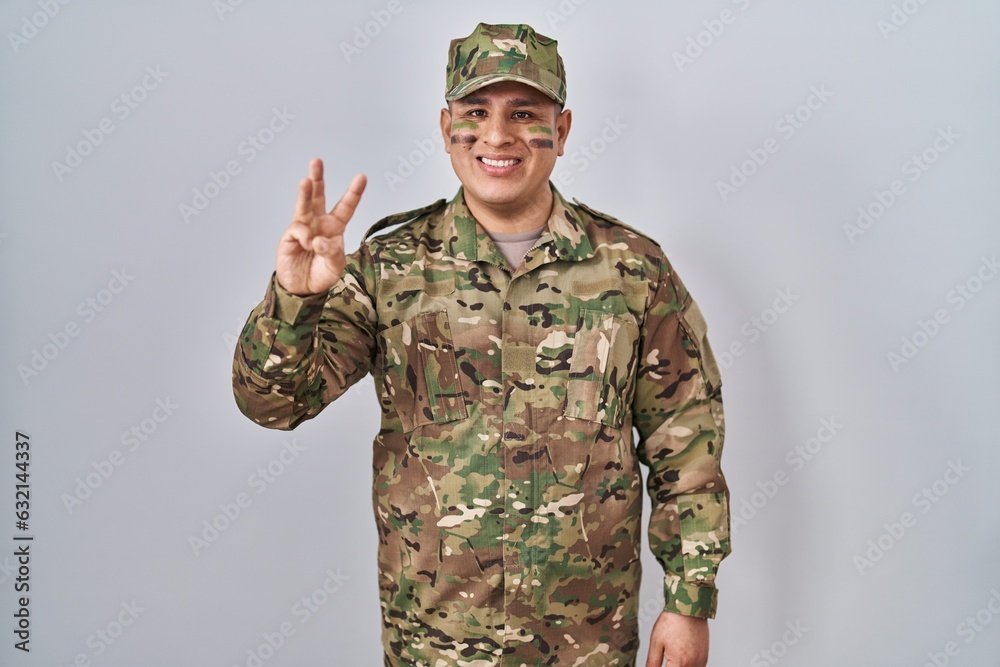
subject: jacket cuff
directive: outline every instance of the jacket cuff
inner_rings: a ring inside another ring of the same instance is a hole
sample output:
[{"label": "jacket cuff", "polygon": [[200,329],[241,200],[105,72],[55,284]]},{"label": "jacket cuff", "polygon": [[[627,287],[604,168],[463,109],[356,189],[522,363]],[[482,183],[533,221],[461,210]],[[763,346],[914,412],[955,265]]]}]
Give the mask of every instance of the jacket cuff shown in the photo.
[{"label": "jacket cuff", "polygon": [[718,593],[717,588],[711,584],[698,583],[685,581],[679,577],[666,575],[664,586],[664,611],[676,613],[683,615],[709,619],[715,618]]},{"label": "jacket cuff", "polygon": [[272,273],[271,279],[265,298],[265,316],[278,320],[291,326],[310,325],[315,326],[319,321],[328,295],[324,293],[303,296],[292,294],[282,287],[276,277],[276,273]]}]

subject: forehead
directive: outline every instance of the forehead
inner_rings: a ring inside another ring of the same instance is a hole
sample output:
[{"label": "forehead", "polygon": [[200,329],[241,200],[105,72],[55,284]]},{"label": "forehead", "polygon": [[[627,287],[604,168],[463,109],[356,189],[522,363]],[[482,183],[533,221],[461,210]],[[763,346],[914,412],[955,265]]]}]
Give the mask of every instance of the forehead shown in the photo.
[{"label": "forehead", "polygon": [[501,81],[480,88],[459,99],[453,100],[456,105],[497,105],[530,104],[542,105],[556,103],[549,96],[535,88],[524,83],[513,81]]}]

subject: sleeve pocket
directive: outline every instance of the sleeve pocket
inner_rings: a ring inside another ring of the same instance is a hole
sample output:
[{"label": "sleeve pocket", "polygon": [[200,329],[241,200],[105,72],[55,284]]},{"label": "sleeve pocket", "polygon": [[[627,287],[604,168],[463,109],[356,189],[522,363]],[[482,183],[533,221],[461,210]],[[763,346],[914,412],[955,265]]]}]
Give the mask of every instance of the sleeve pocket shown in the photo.
[{"label": "sleeve pocket", "polygon": [[691,582],[714,582],[719,563],[730,551],[730,541],[728,501],[725,493],[700,493],[677,496],[677,507],[680,525],[681,548],[684,568],[684,580]]},{"label": "sleeve pocket", "polygon": [[707,324],[696,302],[691,300],[682,316],[682,321],[688,333],[696,346],[701,362],[702,371],[710,392],[721,386],[721,374],[707,336]]}]

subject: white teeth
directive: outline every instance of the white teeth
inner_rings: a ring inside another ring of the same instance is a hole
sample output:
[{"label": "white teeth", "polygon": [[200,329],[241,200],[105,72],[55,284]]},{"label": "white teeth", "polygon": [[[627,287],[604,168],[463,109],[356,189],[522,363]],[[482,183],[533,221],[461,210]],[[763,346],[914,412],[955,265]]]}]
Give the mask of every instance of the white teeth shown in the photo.
[{"label": "white teeth", "polygon": [[512,166],[520,161],[516,159],[500,160],[495,160],[485,157],[480,158],[483,162],[489,166],[498,167],[505,167]]}]

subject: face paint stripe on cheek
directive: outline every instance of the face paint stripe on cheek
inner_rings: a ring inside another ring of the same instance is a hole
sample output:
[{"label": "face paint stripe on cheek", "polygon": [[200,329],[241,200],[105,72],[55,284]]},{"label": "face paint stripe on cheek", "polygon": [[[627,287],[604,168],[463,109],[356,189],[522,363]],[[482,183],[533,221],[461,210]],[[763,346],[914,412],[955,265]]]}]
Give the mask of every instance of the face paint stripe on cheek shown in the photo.
[{"label": "face paint stripe on cheek", "polygon": [[451,135],[450,140],[451,144],[474,144],[477,140],[474,135],[462,134],[464,135]]},{"label": "face paint stripe on cheek", "polygon": [[551,135],[553,134],[553,130],[547,126],[543,126],[539,125],[540,126],[529,126],[528,130],[533,133],[537,133],[539,132]]},{"label": "face paint stripe on cheek", "polygon": [[464,122],[456,122],[452,124],[452,130],[465,129],[478,129],[478,124],[474,122],[462,121]]},{"label": "face paint stripe on cheek", "polygon": [[543,148],[550,149],[554,148],[554,144],[552,140],[548,139],[532,139],[529,141],[529,145],[534,148]]}]

